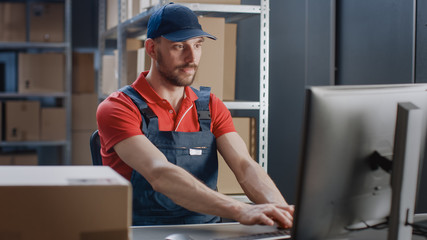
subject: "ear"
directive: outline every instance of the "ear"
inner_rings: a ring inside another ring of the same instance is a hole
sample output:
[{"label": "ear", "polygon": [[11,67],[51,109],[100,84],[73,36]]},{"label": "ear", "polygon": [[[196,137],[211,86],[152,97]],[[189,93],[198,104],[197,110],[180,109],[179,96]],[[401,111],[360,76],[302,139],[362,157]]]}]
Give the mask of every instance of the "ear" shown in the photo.
[{"label": "ear", "polygon": [[157,59],[156,57],[156,53],[155,48],[156,42],[152,39],[148,38],[150,39],[146,39],[144,44],[145,46],[145,50],[148,55],[153,59]]}]

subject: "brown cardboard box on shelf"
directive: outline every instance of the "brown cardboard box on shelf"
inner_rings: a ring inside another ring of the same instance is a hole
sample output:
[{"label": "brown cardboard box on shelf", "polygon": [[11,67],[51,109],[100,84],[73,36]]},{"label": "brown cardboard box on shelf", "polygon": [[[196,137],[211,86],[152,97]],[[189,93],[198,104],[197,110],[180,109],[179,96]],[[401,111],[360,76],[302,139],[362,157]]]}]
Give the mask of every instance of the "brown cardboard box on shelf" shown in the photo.
[{"label": "brown cardboard box on shelf", "polygon": [[83,130],[73,131],[72,134],[72,165],[92,165],[92,160],[89,142],[90,138],[92,134],[96,129],[92,130]]},{"label": "brown cardboard box on shelf", "polygon": [[241,0],[175,0],[172,2],[179,3],[193,3],[210,4],[236,4],[236,5],[241,3]]},{"label": "brown cardboard box on shelf", "polygon": [[127,51],[127,84],[129,85],[133,83],[136,79],[138,76],[138,51]]},{"label": "brown cardboard box on shelf", "polygon": [[6,136],[6,141],[38,141],[40,138],[40,101],[10,100],[5,102]]},{"label": "brown cardboard box on shelf", "polygon": [[118,73],[116,67],[116,61],[117,59],[115,55],[103,55],[102,58],[102,74],[101,89],[101,93],[106,95],[110,94],[118,89]]},{"label": "brown cardboard box on shelf", "polygon": [[215,94],[219,99],[223,99],[224,65],[224,42],[225,26],[225,22],[224,18],[203,17],[199,17],[199,21],[202,26],[203,30],[217,37],[215,41],[207,38],[203,44],[203,53],[200,61],[199,66],[194,83],[193,82],[193,87],[197,88],[200,86],[206,86],[211,87],[211,92]]},{"label": "brown cardboard box on shelf", "polygon": [[30,19],[29,34],[29,38],[31,42],[64,42],[64,3],[53,3],[31,2],[30,5]]},{"label": "brown cardboard box on shelf", "polygon": [[[225,194],[244,194],[244,193],[237,180],[234,174],[228,166],[222,156],[218,153],[219,170],[218,181],[218,191]],[[233,122],[236,130],[245,142],[249,152],[251,154],[252,158],[256,158],[255,150],[256,152],[255,139],[255,118],[243,117],[233,117]]]},{"label": "brown cardboard box on shelf", "polygon": [[128,19],[129,19],[135,16],[139,13],[140,9],[140,0],[128,0],[127,6],[128,8]]},{"label": "brown cardboard box on shelf", "polygon": [[237,24],[226,23],[225,26],[225,35],[224,58],[224,77],[223,96],[223,100],[231,101],[235,100],[235,87],[236,65],[236,51],[237,29]]},{"label": "brown cardboard box on shelf", "polygon": [[137,54],[137,77],[142,72],[149,70],[151,65],[151,57],[146,53],[145,48],[140,48],[142,49],[138,49]]},{"label": "brown cardboard box on shelf", "polygon": [[13,42],[26,42],[26,7],[25,3],[0,2],[0,41]]},{"label": "brown cardboard box on shelf", "polygon": [[[32,240],[37,239],[47,239],[76,240],[92,239],[113,240],[129,240],[131,236],[131,184],[108,166],[1,166],[0,171],[0,212],[0,233],[8,239]],[[32,224],[22,224],[27,222]]]},{"label": "brown cardboard box on shelf", "polygon": [[41,140],[50,141],[60,141],[66,139],[66,112],[65,108],[51,107],[53,108],[41,108]]},{"label": "brown cardboard box on shelf", "polygon": [[45,53],[35,54],[19,53],[18,58],[19,65],[18,68],[18,93],[34,93],[57,92],[64,92],[65,64],[64,54],[60,53]]},{"label": "brown cardboard box on shelf", "polygon": [[0,157],[0,166],[11,165],[13,164],[12,160],[12,156],[9,154],[1,154]]},{"label": "brown cardboard box on shelf", "polygon": [[106,28],[107,30],[118,25],[118,0],[107,0],[106,3]]},{"label": "brown cardboard box on shelf", "polygon": [[98,104],[98,98],[97,94],[94,93],[90,94],[72,94],[72,130],[93,130],[97,129],[96,116],[96,112]]},{"label": "brown cardboard box on shelf", "polygon": [[34,166],[38,165],[38,158],[37,153],[16,153],[12,154],[12,159],[13,165],[27,166],[34,165]]},{"label": "brown cardboard box on shelf", "polygon": [[72,82],[72,93],[95,93],[95,82],[94,53],[80,53],[74,52],[72,56],[73,67]]}]

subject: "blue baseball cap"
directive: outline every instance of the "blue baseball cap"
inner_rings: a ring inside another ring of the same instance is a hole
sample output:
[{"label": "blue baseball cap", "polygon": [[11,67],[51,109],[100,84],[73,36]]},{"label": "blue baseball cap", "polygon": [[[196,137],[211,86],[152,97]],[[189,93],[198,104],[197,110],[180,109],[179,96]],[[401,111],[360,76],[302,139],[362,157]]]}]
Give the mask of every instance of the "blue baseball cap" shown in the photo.
[{"label": "blue baseball cap", "polygon": [[169,40],[174,42],[178,42],[185,41],[191,38],[198,37],[207,37],[216,40],[216,37],[210,34],[203,31],[201,26],[196,15],[192,10],[187,7],[178,4],[170,3],[165,5],[151,15],[148,23],[147,38],[153,39],[161,36]]}]

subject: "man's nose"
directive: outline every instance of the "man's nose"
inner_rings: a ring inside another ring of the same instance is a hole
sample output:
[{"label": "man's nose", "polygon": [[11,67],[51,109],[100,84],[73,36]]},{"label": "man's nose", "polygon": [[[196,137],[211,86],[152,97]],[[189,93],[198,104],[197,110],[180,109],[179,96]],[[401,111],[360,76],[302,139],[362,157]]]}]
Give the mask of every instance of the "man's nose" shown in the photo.
[{"label": "man's nose", "polygon": [[186,51],[185,61],[191,63],[191,62],[195,62],[196,54],[195,50],[192,48],[187,48]]}]

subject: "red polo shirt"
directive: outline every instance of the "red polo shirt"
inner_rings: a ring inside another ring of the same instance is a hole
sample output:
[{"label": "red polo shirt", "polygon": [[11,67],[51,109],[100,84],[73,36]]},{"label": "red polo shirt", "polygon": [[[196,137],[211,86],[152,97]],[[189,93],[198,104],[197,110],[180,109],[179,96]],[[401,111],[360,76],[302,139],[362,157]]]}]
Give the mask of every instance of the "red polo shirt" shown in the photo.
[{"label": "red polo shirt", "polygon": [[[142,135],[141,124],[141,115],[137,107],[128,96],[121,92],[114,92],[98,106],[97,115],[97,121],[101,144],[101,153],[103,160],[103,164],[111,167],[130,181],[132,169],[119,158],[113,148],[116,144],[125,139],[137,135]],[[140,77],[131,85],[135,90],[139,92],[153,112],[158,116],[159,130],[164,131],[196,132],[200,129],[198,121],[197,112],[194,102],[198,97],[190,87],[185,87],[185,97],[177,114],[167,100],[161,98],[151,87],[145,78],[149,71],[141,73]],[[215,95],[211,93],[209,107],[211,114],[211,131],[217,138],[226,133],[235,131],[230,112],[221,101]]]}]

